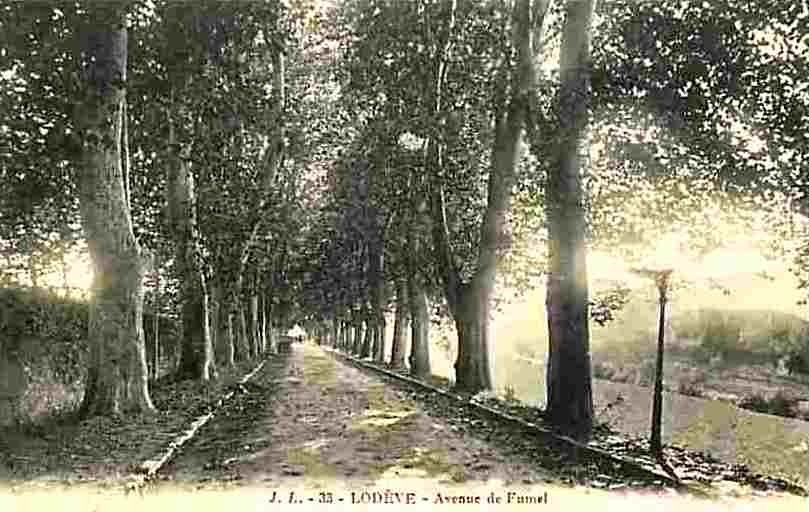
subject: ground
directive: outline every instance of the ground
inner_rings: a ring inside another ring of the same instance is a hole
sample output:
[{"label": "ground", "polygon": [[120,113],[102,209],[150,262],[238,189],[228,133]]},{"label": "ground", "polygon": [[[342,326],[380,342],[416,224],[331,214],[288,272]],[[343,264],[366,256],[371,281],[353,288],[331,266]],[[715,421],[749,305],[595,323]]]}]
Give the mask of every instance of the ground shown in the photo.
[{"label": "ground", "polygon": [[165,471],[178,479],[227,479],[239,478],[248,482],[271,481],[292,477],[346,481],[350,479],[365,482],[391,478],[427,478],[440,483],[455,483],[473,480],[494,480],[529,483],[553,476],[522,462],[510,461],[483,440],[458,433],[444,420],[430,416],[417,404],[403,396],[402,392],[334,359],[331,355],[312,345],[296,346],[289,358],[275,359],[251,381],[264,393],[257,393],[235,421],[214,423],[212,429],[223,429],[215,435],[199,436]]},{"label": "ground", "polygon": [[[653,507],[668,510],[688,508],[722,510],[744,505],[759,510],[805,510],[805,498],[737,489],[705,501],[667,489],[653,493],[625,489],[609,491],[573,483],[542,465],[530,449],[533,441],[517,433],[504,433],[505,443],[475,420],[433,414],[437,408],[413,401],[405,391],[342,362],[313,344],[294,344],[288,354],[270,357],[248,382],[217,387],[218,394],[235,393],[159,473],[157,480],[147,484],[132,471],[170,444],[169,425],[153,419],[128,429],[109,422],[103,424],[120,430],[94,453],[87,432],[95,432],[97,442],[105,440],[97,427],[101,420],[82,423],[58,447],[60,456],[44,455],[41,471],[33,460],[16,455],[17,470],[0,490],[0,510],[22,510],[57,507],[61,510],[116,510],[128,507],[216,510],[238,509],[261,510],[331,508],[358,510],[412,502],[419,510],[445,506],[455,510],[484,507],[524,508],[551,505],[568,508],[603,507],[606,501],[630,510]],[[171,435],[181,434],[194,419],[186,414],[183,429],[171,422]],[[83,458],[108,459],[104,465],[88,466]],[[195,409],[198,415],[210,412],[212,399]],[[86,451],[76,459],[68,458],[77,443]]]}]

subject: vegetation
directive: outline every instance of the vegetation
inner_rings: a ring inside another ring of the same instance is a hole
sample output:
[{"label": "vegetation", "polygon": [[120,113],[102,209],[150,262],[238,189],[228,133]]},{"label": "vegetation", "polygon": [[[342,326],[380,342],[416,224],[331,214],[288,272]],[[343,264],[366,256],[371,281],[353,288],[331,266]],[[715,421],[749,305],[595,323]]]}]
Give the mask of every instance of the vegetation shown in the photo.
[{"label": "vegetation", "polygon": [[[187,5],[163,0],[123,4],[19,2],[0,5],[0,246],[4,286],[31,286],[7,312],[34,299],[52,281],[68,287],[79,253],[90,259],[89,306],[66,305],[44,326],[3,313],[2,353],[15,354],[29,333],[51,341],[56,370],[71,376],[82,370],[85,415],[150,413],[149,376],[154,354],[175,352],[180,377],[213,381],[223,369],[277,350],[278,333],[298,324],[340,349],[403,368],[424,379],[445,371],[460,391],[533,390],[552,421],[573,435],[588,439],[593,423],[592,376],[649,383],[655,297],[622,271],[640,262],[674,263],[671,346],[703,361],[785,361],[794,375],[809,370],[809,343],[801,316],[727,312],[729,302],[742,300],[721,265],[706,269],[709,256],[724,250],[726,268],[739,251],[730,241],[746,239],[746,250],[792,266],[792,303],[804,293],[807,262],[805,188],[806,168],[805,14],[800,5],[776,6],[767,1],[554,2],[543,0],[500,2],[342,0],[328,5],[306,0],[232,3],[207,0]],[[534,292],[530,324],[515,342],[494,327],[509,301]],[[516,354],[538,362],[529,383],[511,383],[506,364]],[[176,352],[159,321],[162,314],[182,324]],[[724,298],[702,308],[691,295],[708,287]],[[700,393],[697,380],[679,385],[689,394]],[[389,353],[386,332],[393,318],[394,341]],[[619,262],[597,267],[597,253]],[[696,338],[696,346],[679,347],[679,339]]]}]

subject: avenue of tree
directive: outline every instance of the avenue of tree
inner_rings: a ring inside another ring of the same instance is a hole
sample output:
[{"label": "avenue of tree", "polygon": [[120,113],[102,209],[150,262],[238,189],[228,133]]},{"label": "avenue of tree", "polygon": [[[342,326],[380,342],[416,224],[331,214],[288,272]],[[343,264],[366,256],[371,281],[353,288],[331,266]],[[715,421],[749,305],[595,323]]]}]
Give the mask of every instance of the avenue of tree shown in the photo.
[{"label": "avenue of tree", "polygon": [[[730,208],[749,203],[805,211],[808,89],[806,81],[809,8],[800,2],[776,8],[764,0],[668,1],[522,0],[475,2],[456,0],[341,0],[328,5],[311,0],[132,2],[2,2],[0,8],[0,238],[4,255],[26,255],[33,284],[43,260],[61,258],[80,240],[86,241],[94,268],[89,337],[91,351],[83,410],[85,415],[151,411],[143,307],[178,317],[183,326],[179,370],[182,378],[214,379],[219,367],[277,350],[277,334],[297,323],[337,348],[430,377],[430,325],[435,314],[451,319],[457,332],[455,387],[471,393],[494,389],[492,366],[495,340],[488,326],[505,284],[523,289],[545,284],[548,336],[546,418],[570,434],[586,440],[593,430],[589,322],[620,306],[619,295],[596,296],[588,291],[587,247],[639,253],[666,229],[687,228],[693,245],[706,250],[722,242],[708,221],[693,221],[707,200]],[[768,248],[794,260],[803,285],[809,244],[793,252]],[[385,343],[386,320],[393,318],[393,342]],[[771,224],[773,231],[795,229],[784,221]]]}]

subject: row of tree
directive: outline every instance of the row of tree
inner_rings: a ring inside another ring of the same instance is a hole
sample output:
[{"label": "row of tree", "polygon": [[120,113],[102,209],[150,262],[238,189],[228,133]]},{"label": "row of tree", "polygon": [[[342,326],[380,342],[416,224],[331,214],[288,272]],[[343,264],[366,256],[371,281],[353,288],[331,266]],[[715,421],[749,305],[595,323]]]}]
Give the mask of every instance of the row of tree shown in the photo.
[{"label": "row of tree", "polygon": [[430,321],[434,313],[452,318],[458,334],[455,384],[466,392],[493,389],[490,317],[503,284],[531,287],[546,279],[549,342],[547,418],[584,439],[592,428],[588,316],[606,319],[621,295],[589,296],[585,245],[639,251],[663,230],[685,226],[705,249],[722,242],[699,206],[720,192],[729,204],[754,196],[761,205],[773,189],[803,205],[807,93],[801,85],[807,55],[798,44],[807,19],[798,6],[778,10],[765,1],[665,2],[658,3],[527,0],[497,2],[345,0],[327,5],[305,0],[232,3],[207,0],[191,4],[157,1],[4,4],[0,13],[0,136],[1,238],[18,254],[55,233],[67,241],[83,232],[95,267],[90,335],[93,350],[84,410],[89,414],[152,409],[147,386],[142,319],[144,274],[167,274],[183,328],[181,373],[200,380],[216,377],[216,367],[274,349],[276,330],[299,321],[341,340],[365,356],[384,357],[385,312],[395,306],[393,364],[404,362],[405,318],[410,317],[411,373],[429,376]]},{"label": "row of tree", "polygon": [[[324,206],[324,221],[307,290],[307,309],[324,322],[316,329],[338,347],[383,361],[385,311],[396,308],[390,364],[401,366],[406,358],[402,335],[408,314],[411,319],[410,373],[424,378],[429,375],[430,304],[454,321],[457,334],[456,387],[473,392],[493,388],[491,359],[494,340],[488,328],[499,277],[536,286],[545,275],[549,342],[546,374],[547,418],[572,434],[587,438],[592,425],[588,319],[607,321],[626,298],[622,290],[609,290],[603,297],[591,297],[587,286],[586,243],[640,260],[661,234],[673,229],[685,233],[692,250],[706,252],[723,244],[723,235],[705,216],[707,202],[742,216],[753,204],[778,210],[773,190],[802,202],[805,145],[799,141],[795,112],[805,112],[807,97],[791,89],[807,56],[795,54],[803,29],[798,7],[777,12],[764,2],[608,2],[595,7],[587,1],[490,3],[479,5],[451,1],[396,3],[369,0],[344,3],[333,21],[339,43],[337,74],[344,85],[341,98],[357,127],[350,154],[355,158],[334,168]],[[775,212],[769,219],[771,228],[795,239],[787,218]],[[542,255],[523,253],[513,241],[527,240],[546,246]],[[769,73],[783,67],[791,78],[775,80]],[[783,252],[783,248],[766,247],[768,254]],[[594,16],[599,28],[590,34]]]},{"label": "row of tree", "polygon": [[283,163],[303,150],[301,127],[289,120],[302,95],[288,95],[287,84],[302,81],[300,51],[295,45],[300,17],[277,2],[256,2],[239,6],[211,1],[184,6],[173,2],[78,2],[70,4],[15,3],[2,6],[4,143],[2,159],[4,198],[3,239],[13,240],[80,227],[92,258],[94,274],[89,333],[91,353],[83,410],[86,415],[150,410],[142,318],[145,274],[168,272],[183,331],[180,376],[207,380],[216,377],[218,364],[230,364],[276,348],[275,332],[291,322],[292,269],[295,232],[287,229],[303,222],[298,199],[304,188],[294,172]]}]

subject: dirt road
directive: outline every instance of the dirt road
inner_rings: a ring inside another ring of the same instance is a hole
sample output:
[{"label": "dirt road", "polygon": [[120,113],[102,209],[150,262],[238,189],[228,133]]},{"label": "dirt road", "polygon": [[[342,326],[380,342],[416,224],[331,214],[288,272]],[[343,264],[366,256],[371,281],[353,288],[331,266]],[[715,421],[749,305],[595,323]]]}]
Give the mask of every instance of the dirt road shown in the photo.
[{"label": "dirt road", "polygon": [[440,485],[493,480],[505,483],[530,484],[552,479],[553,475],[502,453],[482,439],[458,432],[443,419],[432,417],[394,388],[339,362],[316,346],[295,344],[287,356],[271,360],[202,432],[161,472],[178,480],[240,480],[246,482],[263,482],[296,479],[305,481],[370,483],[392,479],[429,479]]}]

